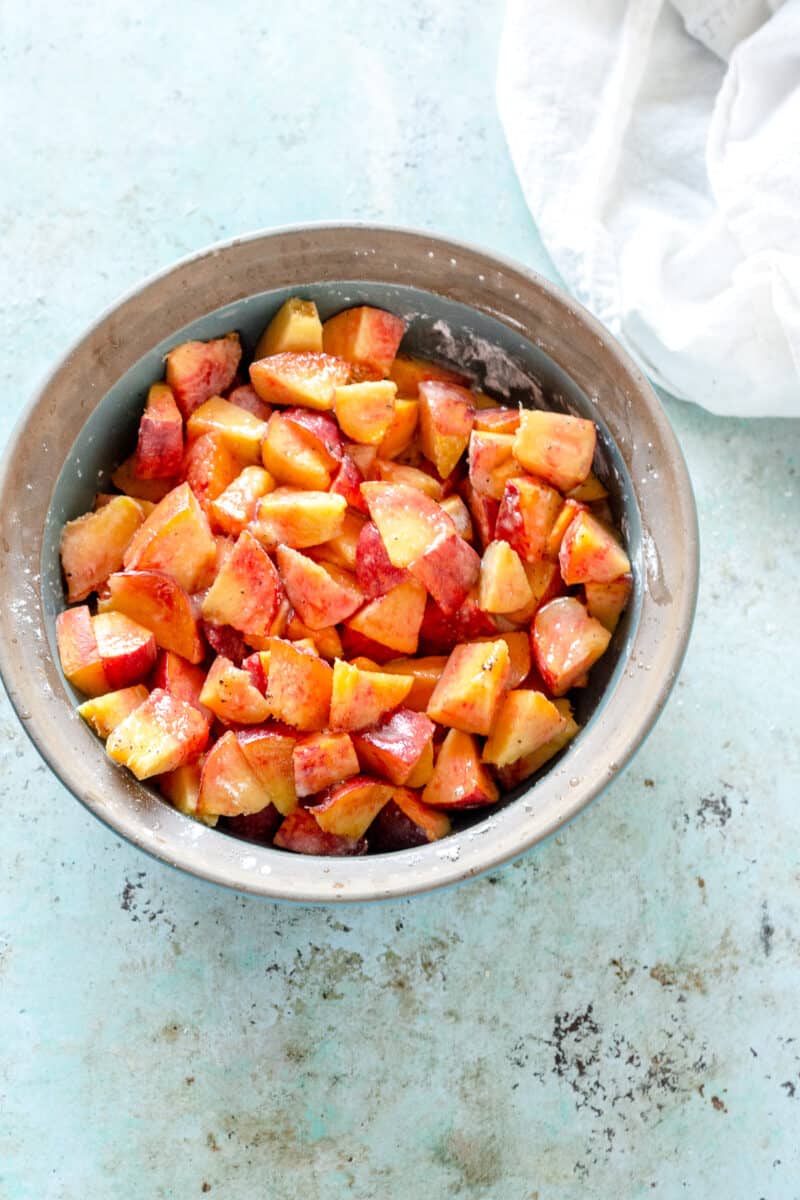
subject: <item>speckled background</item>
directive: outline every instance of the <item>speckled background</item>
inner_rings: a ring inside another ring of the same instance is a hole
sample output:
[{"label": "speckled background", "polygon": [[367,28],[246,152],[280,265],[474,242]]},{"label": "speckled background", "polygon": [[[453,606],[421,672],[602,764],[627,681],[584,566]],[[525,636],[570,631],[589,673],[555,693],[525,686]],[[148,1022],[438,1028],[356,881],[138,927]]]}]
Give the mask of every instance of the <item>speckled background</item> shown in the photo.
[{"label": "speckled background", "polygon": [[[660,723],[630,770],[572,827],[509,869],[449,892],[371,908],[304,910],[251,901],[199,884],[141,856],[92,820],[47,773],[5,703],[0,714],[0,1006],[0,1196],[5,1200],[153,1200],[160,1197],[289,1198],[558,1200],[641,1196],[789,1200],[800,1196],[800,851],[798,847],[798,423],[724,421],[672,402],[667,404],[695,481],[704,547],[698,620],[684,673]],[[0,52],[4,146],[0,437],[4,438],[36,382],[100,309],[145,274],[216,238],[275,224],[315,218],[378,218],[475,240],[552,274],[513,176],[492,100],[501,4],[308,2],[59,3],[31,0],[3,7]]]}]

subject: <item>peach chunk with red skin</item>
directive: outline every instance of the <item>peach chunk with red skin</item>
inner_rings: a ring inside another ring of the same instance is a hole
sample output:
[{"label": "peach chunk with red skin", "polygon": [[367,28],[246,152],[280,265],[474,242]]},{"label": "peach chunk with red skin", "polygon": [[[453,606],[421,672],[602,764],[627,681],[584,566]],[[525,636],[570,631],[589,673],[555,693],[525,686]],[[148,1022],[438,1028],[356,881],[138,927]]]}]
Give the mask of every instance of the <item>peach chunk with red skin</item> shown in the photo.
[{"label": "peach chunk with red skin", "polygon": [[92,619],[92,627],[109,686],[113,690],[124,688],[143,681],[153,668],[157,655],[156,641],[152,631],[120,612],[111,611],[98,614]]},{"label": "peach chunk with red skin", "polygon": [[492,731],[483,749],[483,761],[501,767],[532,753],[552,739],[564,728],[566,721],[554,704],[542,692],[529,689],[519,689],[508,692],[501,704]]},{"label": "peach chunk with red skin", "polygon": [[456,385],[438,381],[422,381],[419,385],[419,442],[422,453],[435,467],[440,477],[444,479],[450,475],[466,449],[469,442],[475,416],[474,396],[469,391]]},{"label": "peach chunk with red skin", "polygon": [[360,587],[366,598],[371,599],[384,594],[408,577],[405,569],[393,566],[389,558],[378,528],[372,521],[367,521],[360,530],[356,551],[356,577]]},{"label": "peach chunk with red skin", "polygon": [[350,616],[360,607],[364,598],[354,577],[335,565],[319,563],[289,547],[279,546],[276,552],[278,570],[290,602],[302,621],[312,630],[333,626]]},{"label": "peach chunk with red skin", "polygon": [[277,848],[300,854],[331,857],[363,855],[367,850],[367,842],[362,838],[357,839],[344,837],[324,831],[310,811],[304,808],[297,808],[284,820],[273,839],[273,845]]},{"label": "peach chunk with red skin", "polygon": [[343,456],[339,468],[334,477],[330,489],[333,494],[342,496],[348,505],[360,513],[367,514],[368,509],[360,490],[361,485],[364,481],[364,475],[355,461],[349,449]]},{"label": "peach chunk with red skin", "polygon": [[355,735],[353,741],[363,771],[382,777],[392,784],[401,785],[406,783],[428,747],[432,742],[435,727],[425,714],[404,707],[400,707],[384,716],[379,722]]},{"label": "peach chunk with red skin", "polygon": [[256,516],[249,529],[268,550],[283,545],[296,549],[302,549],[323,544],[338,536],[342,531],[347,505],[344,496],[324,492],[306,491],[282,487],[267,495],[259,503]]},{"label": "peach chunk with red skin", "polygon": [[623,612],[627,606],[632,592],[632,577],[628,573],[608,583],[587,582],[584,588],[586,604],[589,615],[599,620],[609,631],[613,633]]},{"label": "peach chunk with red skin", "polygon": [[112,473],[111,480],[115,487],[127,497],[152,503],[158,503],[170,491],[176,486],[177,479],[144,480],[137,477],[135,473],[135,453],[119,465]]},{"label": "peach chunk with red skin", "polygon": [[324,322],[322,332],[324,349],[326,353],[338,356],[355,365],[374,369],[380,375],[386,377],[390,371],[405,330],[405,323],[403,319],[389,312],[369,306],[360,306],[342,311]]},{"label": "peach chunk with red skin", "polygon": [[204,647],[199,628],[189,596],[171,576],[161,571],[129,571],[112,574],[108,580],[110,602],[114,610],[125,614],[153,632],[159,647],[173,652],[192,663],[200,663],[204,656]]},{"label": "peach chunk with red skin", "polygon": [[454,809],[479,807],[494,804],[499,799],[499,791],[486,766],[482,763],[478,743],[472,734],[454,728],[449,731],[442,744],[437,757],[433,774],[422,794],[423,802],[436,808]]},{"label": "peach chunk with red skin", "polygon": [[501,785],[508,790],[532,775],[569,744],[579,732],[579,727],[573,718],[570,703],[563,699],[555,699],[554,705],[563,718],[564,724],[554,736],[536,750],[509,763],[505,766],[496,768],[496,772]]},{"label": "peach chunk with red skin", "polygon": [[606,584],[630,572],[630,561],[614,535],[586,510],[576,514],[565,533],[559,551],[559,565],[564,582],[569,585],[590,582]]},{"label": "peach chunk with red skin", "polygon": [[501,500],[507,480],[520,474],[520,466],[513,454],[513,437],[509,434],[473,430],[469,440],[468,463],[469,481],[473,489],[480,495],[497,501]]},{"label": "peach chunk with red skin", "polygon": [[537,611],[532,630],[532,648],[535,663],[550,691],[556,696],[563,696],[589,670],[605,651],[611,638],[610,632],[597,620],[590,617],[584,605],[573,597],[562,597],[549,602]]},{"label": "peach chunk with red skin", "polygon": [[293,406],[297,405],[323,411],[332,409],[334,405],[335,388],[346,384],[350,376],[350,365],[341,358],[327,353],[303,352],[282,352],[254,362],[250,368],[250,378],[255,391],[262,400],[270,404]]},{"label": "peach chunk with red skin", "polygon": [[229,535],[238,536],[255,517],[259,500],[275,488],[275,481],[266,469],[256,466],[248,466],[227,486],[223,492],[210,503],[208,513],[214,527]]},{"label": "peach chunk with red skin", "polygon": [[181,473],[183,478],[187,482],[204,512],[209,513],[214,500],[223,494],[240,473],[242,465],[219,434],[213,431],[202,434],[189,444],[185,454]]},{"label": "peach chunk with red skin", "polygon": [[451,832],[451,822],[446,812],[437,810],[421,801],[416,792],[406,787],[394,789],[392,798],[381,810],[369,830],[369,844],[380,853],[414,848],[445,837]]},{"label": "peach chunk with red skin", "polygon": [[316,654],[298,648],[289,641],[275,638],[270,643],[270,658],[266,698],[273,716],[303,731],[314,732],[323,730],[328,724],[333,676],[333,669]]},{"label": "peach chunk with red skin", "polygon": [[398,483],[368,482],[362,485],[361,490],[368,506],[371,518],[378,528],[390,561],[395,567],[406,568],[425,553],[438,535],[454,529],[453,523],[437,502],[413,486]]},{"label": "peach chunk with red skin", "polygon": [[388,711],[402,704],[412,687],[413,679],[408,676],[361,670],[352,664],[336,659],[333,670],[332,688],[330,708],[330,727],[335,730],[348,732],[364,729],[373,725]]},{"label": "peach chunk with red skin", "polygon": [[125,570],[161,570],[172,576],[187,593],[192,593],[216,559],[217,547],[206,518],[188,483],[183,483],[172,490],[157,506],[135,533],[125,552],[123,560]]},{"label": "peach chunk with red skin", "polygon": [[274,721],[270,721],[261,726],[238,731],[237,738],[248,763],[260,781],[272,804],[285,816],[297,808],[298,802],[294,779],[293,752],[299,736],[297,732],[284,724]]},{"label": "peach chunk with red skin", "polygon": [[96,697],[86,701],[77,708],[78,713],[95,731],[101,738],[106,739],[116,726],[149,697],[148,689],[142,684],[137,684]]},{"label": "peach chunk with red skin", "polygon": [[353,839],[361,838],[381,809],[391,797],[392,789],[388,784],[367,776],[358,775],[337,786],[330,788],[317,805],[309,809],[324,831]]},{"label": "peach chunk with red skin", "polygon": [[111,573],[119,569],[132,539],[143,522],[145,516],[136,501],[126,496],[117,496],[94,512],[88,513],[66,524],[62,533],[60,551],[62,567],[67,585],[67,599],[71,603],[85,599],[103,583]]},{"label": "peach chunk with red skin", "polygon": [[396,386],[387,379],[350,384],[336,388],[335,399],[336,418],[343,433],[355,443],[378,446],[391,427],[394,418]]},{"label": "peach chunk with red skin", "polygon": [[485,735],[490,733],[496,712],[507,685],[510,671],[510,658],[507,644],[499,639],[493,642],[460,644],[454,648],[428,705],[427,714],[431,719],[464,732]]},{"label": "peach chunk with red skin", "polygon": [[219,396],[213,396],[192,413],[185,425],[188,439],[194,439],[212,433],[230,452],[240,465],[256,465],[260,460],[261,443],[267,428],[266,423],[244,409]]},{"label": "peach chunk with red skin", "polygon": [[154,689],[143,703],[139,706],[112,731],[106,743],[106,751],[112,759],[129,768],[139,780],[174,770],[198,758],[205,748],[209,734],[209,725],[195,707],[182,701],[160,689]]},{"label": "peach chunk with red skin", "polygon": [[347,628],[396,653],[413,654],[417,649],[419,632],[425,612],[426,598],[424,587],[412,578],[406,578],[388,591],[369,602],[347,621]]},{"label": "peach chunk with red skin", "polygon": [[232,816],[260,811],[270,803],[270,798],[260,780],[251,767],[238,741],[235,733],[228,731],[214,743],[203,764],[197,807],[198,814]]},{"label": "peach chunk with red skin", "polygon": [[535,562],[544,556],[547,548],[548,538],[563,506],[563,500],[559,492],[542,482],[528,477],[521,476],[510,479],[506,482],[495,526],[495,538],[507,541],[525,562]]},{"label": "peach chunk with red skin", "polygon": [[593,421],[560,413],[535,410],[526,410],[521,413],[520,426],[514,438],[513,451],[515,457],[527,470],[563,492],[568,492],[586,479],[590,472],[596,445],[596,428]]},{"label": "peach chunk with red skin", "polygon": [[251,384],[244,384],[235,387],[227,393],[226,398],[232,403],[243,409],[259,419],[266,422],[271,414],[271,407],[260,398]]},{"label": "peach chunk with red skin", "polygon": [[161,650],[150,681],[151,687],[162,689],[177,698],[193,705],[204,715],[211,725],[212,713],[200,702],[200,696],[206,677],[206,672],[202,666],[193,664],[171,650]]},{"label": "peach chunk with red skin", "polygon": [[107,677],[94,631],[90,609],[85,604],[60,612],[56,619],[56,637],[61,668],[68,681],[78,690],[89,696],[98,696],[109,691],[111,686]]},{"label": "peach chunk with red skin", "polygon": [[293,757],[294,778],[297,795],[303,797],[322,791],[331,785],[338,783],[359,772],[359,762],[351,737],[345,733],[334,733],[326,731],[299,739],[294,746]]},{"label": "peach chunk with red skin", "polygon": [[409,571],[423,585],[445,615],[452,615],[462,606],[472,588],[477,582],[481,573],[481,559],[474,549],[461,537],[448,517],[441,513],[451,525],[435,537],[423,554],[409,565]]},{"label": "peach chunk with red skin", "polygon": [[228,624],[245,635],[265,636],[277,612],[282,595],[281,581],[269,556],[249,531],[245,530],[240,535],[229,558],[219,571],[202,604],[202,614],[205,619],[220,624]]},{"label": "peach chunk with red skin", "polygon": [[178,407],[184,419],[190,417],[192,412],[212,396],[220,394],[232,385],[241,357],[241,346],[238,333],[230,333],[221,338],[204,341],[189,341],[178,346],[169,352],[166,361],[166,383],[171,387]]},{"label": "peach chunk with red skin", "polygon": [[274,412],[269,420],[261,450],[262,464],[278,483],[310,490],[327,491],[331,482],[331,474],[336,462],[311,434],[283,412]]},{"label": "peach chunk with red skin", "polygon": [[234,665],[229,659],[219,655],[215,659],[208,673],[199,697],[200,702],[226,724],[257,724],[264,721],[269,714],[269,706],[264,696],[253,683],[249,672]]},{"label": "peach chunk with red skin", "polygon": [[487,612],[498,613],[514,612],[530,602],[532,594],[522,562],[515,550],[506,541],[498,540],[491,543],[486,549],[482,558],[479,594],[479,606]]},{"label": "peach chunk with red skin", "polygon": [[451,368],[426,360],[403,354],[397,354],[391,366],[389,377],[397,386],[399,397],[417,397],[419,385],[422,381],[436,380],[465,387],[469,386],[469,379],[464,375]]},{"label": "peach chunk with red skin", "polygon": [[179,473],[183,457],[183,421],[171,388],[164,384],[155,384],[150,387],[145,409],[140,420],[137,445],[134,458],[134,471],[141,480],[170,479]]}]

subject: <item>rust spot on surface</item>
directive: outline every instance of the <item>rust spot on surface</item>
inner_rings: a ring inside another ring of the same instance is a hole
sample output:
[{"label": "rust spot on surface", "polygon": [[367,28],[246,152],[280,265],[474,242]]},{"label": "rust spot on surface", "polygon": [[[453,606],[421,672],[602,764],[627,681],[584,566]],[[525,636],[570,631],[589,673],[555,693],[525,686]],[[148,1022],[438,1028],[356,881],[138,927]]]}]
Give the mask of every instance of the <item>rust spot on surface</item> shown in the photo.
[{"label": "rust spot on surface", "polygon": [[201,1188],[201,1192],[206,1193],[210,1192],[211,1186],[207,1181],[203,1181]]},{"label": "rust spot on surface", "polygon": [[206,1139],[206,1145],[214,1152],[219,1152],[221,1148],[220,1147],[213,1132],[208,1132]]},{"label": "rust spot on surface", "polygon": [[727,1112],[726,1106],[722,1100],[716,1095],[711,1096],[711,1103],[715,1110],[719,1112]]},{"label": "rust spot on surface", "polygon": [[691,966],[680,964],[673,965],[658,963],[650,969],[650,977],[666,988],[676,988],[683,992],[690,991],[705,995],[707,991],[706,983],[698,968]]},{"label": "rust spot on surface", "polygon": [[655,788],[655,781],[650,778],[644,778],[644,786],[647,788]]}]

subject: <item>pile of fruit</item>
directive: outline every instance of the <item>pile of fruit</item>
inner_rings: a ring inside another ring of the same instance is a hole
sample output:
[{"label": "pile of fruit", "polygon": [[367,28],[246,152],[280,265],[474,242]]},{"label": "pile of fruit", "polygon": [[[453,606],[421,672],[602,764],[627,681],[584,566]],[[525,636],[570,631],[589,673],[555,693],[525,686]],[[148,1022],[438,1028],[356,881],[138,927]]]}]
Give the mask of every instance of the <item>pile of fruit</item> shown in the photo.
[{"label": "pile of fruit", "polygon": [[253,840],[305,854],[341,855],[401,849],[445,837],[456,810],[495,805],[501,793],[541,769],[578,731],[566,693],[586,684],[587,672],[604,652],[631,591],[630,563],[612,527],[604,488],[591,471],[597,437],[593,422],[558,413],[506,408],[476,390],[455,370],[398,353],[406,324],[391,313],[362,305],[321,322],[314,303],[292,298],[281,307],[260,339],[245,383],[238,334],[177,346],[167,355],[165,380],[150,387],[134,453],[111,476],[118,492],[97,495],[94,510],[65,525],[60,551],[69,605],[56,620],[63,674],[89,698],[77,710],[105,742],[110,757],[149,781],[180,811]]}]

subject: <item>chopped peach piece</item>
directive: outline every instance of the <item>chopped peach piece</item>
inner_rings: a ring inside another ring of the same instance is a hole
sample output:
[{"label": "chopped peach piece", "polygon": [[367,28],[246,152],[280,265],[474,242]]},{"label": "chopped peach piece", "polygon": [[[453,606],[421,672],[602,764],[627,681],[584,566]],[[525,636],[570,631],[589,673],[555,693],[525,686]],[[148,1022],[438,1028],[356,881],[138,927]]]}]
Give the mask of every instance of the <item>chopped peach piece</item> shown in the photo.
[{"label": "chopped peach piece", "polygon": [[409,676],[363,671],[347,662],[338,659],[334,664],[330,710],[330,725],[334,730],[345,731],[361,730],[373,725],[388,711],[403,703],[413,684],[413,678]]},{"label": "chopped peach piece", "polygon": [[101,738],[106,739],[116,727],[140,705],[148,699],[149,691],[142,683],[128,687],[88,700],[79,706],[77,710],[79,714],[95,731]]},{"label": "chopped peach piece", "polygon": [[534,563],[523,562],[523,566],[531,593],[530,601],[521,608],[504,614],[505,618],[513,624],[529,626],[538,608],[543,604],[563,593],[564,587],[557,563],[544,559]]},{"label": "chopped peach piece", "polygon": [[331,660],[342,656],[342,646],[341,639],[337,630],[334,626],[312,629],[305,624],[293,610],[284,630],[287,639],[297,643],[310,640],[319,656]]},{"label": "chopped peach piece", "polygon": [[177,479],[156,479],[148,480],[138,478],[135,472],[135,454],[124,461],[112,474],[111,479],[114,486],[127,496],[137,500],[143,500],[156,504],[176,486]]},{"label": "chopped peach piece", "polygon": [[227,392],[225,398],[264,422],[268,420],[272,411],[271,406],[260,399],[252,385],[248,383],[234,388]]},{"label": "chopped peach piece", "polygon": [[483,761],[502,767],[537,750],[558,734],[566,725],[565,719],[553,703],[540,691],[521,689],[508,692],[501,703],[493,728],[483,750]]},{"label": "chopped peach piece", "polygon": [[450,527],[437,534],[422,555],[409,565],[409,571],[425,588],[445,615],[451,615],[461,607],[470,591],[481,576],[481,559],[474,549],[459,535],[452,523]]},{"label": "chopped peach piece", "polygon": [[235,816],[240,814],[260,812],[270,802],[270,798],[261,781],[250,765],[234,733],[229,730],[215,742],[208,754],[203,765],[196,810],[199,815],[214,815]]},{"label": "chopped peach piece", "polygon": [[432,741],[426,744],[422,754],[406,780],[406,786],[410,788],[424,788],[431,779],[434,768],[434,743]]},{"label": "chopped peach piece", "polygon": [[361,470],[354,460],[353,450],[356,444],[350,443],[331,485],[330,491],[343,497],[348,505],[359,512],[366,514],[368,510],[360,491],[360,486],[365,481]]},{"label": "chopped peach piece", "polygon": [[413,680],[412,688],[403,702],[406,707],[422,712],[426,711],[431,697],[447,663],[447,656],[442,655],[419,657],[408,657],[393,659],[383,664],[379,669],[386,673],[393,673],[412,676]]},{"label": "chopped peach piece", "polygon": [[406,783],[428,748],[433,743],[434,724],[422,713],[403,706],[389,713],[373,726],[355,735],[353,739],[359,762],[364,771],[377,775],[397,785]]},{"label": "chopped peach piece", "polygon": [[182,473],[204,511],[208,510],[212,502],[221,495],[240,473],[242,465],[217,432],[211,432],[202,435],[189,444],[185,454]]},{"label": "chopped peach piece", "polygon": [[213,584],[202,603],[202,614],[205,619],[218,624],[228,624],[245,635],[265,636],[278,610],[282,594],[281,581],[269,556],[251,533],[245,530],[239,537],[229,558],[219,571]]},{"label": "chopped peach piece", "polygon": [[555,696],[563,696],[605,652],[611,637],[610,632],[597,620],[589,616],[585,607],[574,597],[563,597],[552,601],[540,608],[536,615],[532,631],[532,645],[535,662],[547,686]]},{"label": "chopped peach piece", "polygon": [[573,499],[566,499],[547,538],[546,552],[547,556],[553,559],[558,559],[562,542],[565,534],[570,525],[577,514],[586,510],[586,506],[580,502]]},{"label": "chopped peach piece", "polygon": [[208,673],[199,698],[201,703],[223,722],[230,724],[259,724],[268,717],[270,710],[264,695],[254,686],[249,672],[235,666],[229,659],[221,655],[216,657]]},{"label": "chopped peach piece", "polygon": [[335,387],[346,384],[350,376],[350,365],[342,359],[326,353],[304,352],[282,352],[254,362],[250,368],[251,381],[259,397],[270,404],[285,405],[297,405],[319,410],[330,410],[334,407]]},{"label": "chopped peach piece", "polygon": [[255,361],[284,352],[322,352],[322,326],[315,302],[292,296],[284,302],[273,317],[257,342],[254,354]]},{"label": "chopped peach piece", "polygon": [[503,787],[509,789],[515,786],[532,775],[569,744],[579,732],[579,727],[575,721],[568,700],[558,699],[553,702],[564,720],[563,726],[550,740],[533,752],[497,769],[498,776]]},{"label": "chopped peach piece", "polygon": [[126,550],[123,560],[126,570],[161,570],[172,576],[190,594],[196,589],[198,582],[211,564],[215,561],[217,549],[206,518],[188,484],[184,483],[175,488],[160,502],[134,535]]},{"label": "chopped peach piece", "polygon": [[300,618],[312,630],[326,628],[346,619],[363,603],[363,596],[353,576],[332,564],[318,563],[288,546],[278,546],[276,554],[277,566],[289,599]]},{"label": "chopped peach piece", "polygon": [[215,527],[232,536],[238,536],[255,517],[259,499],[275,489],[275,480],[266,469],[256,466],[247,466],[209,506],[209,516]]},{"label": "chopped peach piece", "polygon": [[408,449],[417,428],[419,413],[419,404],[416,400],[398,397],[394,400],[394,410],[391,422],[378,446],[378,456],[383,460],[393,459]]},{"label": "chopped peach piece", "polygon": [[331,482],[330,455],[315,446],[305,431],[282,412],[275,412],[270,418],[261,450],[264,467],[280,483],[312,490],[327,491]]},{"label": "chopped peach piece", "polygon": [[368,603],[346,622],[349,628],[394,651],[412,655],[417,649],[419,631],[425,611],[426,597],[424,588],[414,579],[408,578]]},{"label": "chopped peach piece", "polygon": [[473,531],[471,518],[468,510],[463,500],[460,496],[453,494],[440,501],[443,510],[451,519],[459,535],[468,542],[473,542]]},{"label": "chopped peach piece", "polygon": [[112,574],[108,581],[110,600],[109,610],[121,612],[135,620],[153,633],[158,646],[174,652],[192,663],[200,663],[204,656],[204,647],[189,596],[172,577],[161,571],[131,571]]},{"label": "chopped peach piece", "polygon": [[562,577],[567,585],[587,582],[607,584],[630,572],[631,566],[627,555],[613,534],[587,511],[577,513],[563,537],[559,553],[559,563]]},{"label": "chopped peach piece", "polygon": [[525,562],[535,562],[543,557],[547,548],[548,540],[563,504],[561,495],[545,483],[528,477],[520,476],[507,480],[495,526],[495,538],[506,540]]},{"label": "chopped peach piece", "polygon": [[113,730],[106,741],[106,751],[113,760],[129,768],[139,780],[172,771],[198,758],[205,748],[209,734],[208,723],[195,707],[180,700],[159,689],[154,689],[146,700],[140,705]]},{"label": "chopped peach piece", "polygon": [[183,460],[183,421],[171,388],[164,384],[155,384],[150,387],[146,407],[140,421],[137,446],[134,457],[134,472],[141,480],[170,479],[178,475]]},{"label": "chopped peach piece", "polygon": [[511,612],[521,608],[530,602],[532,595],[523,564],[515,550],[506,541],[494,541],[486,549],[481,561],[480,572],[479,606],[486,611],[494,613]]},{"label": "chopped peach piece", "polygon": [[171,650],[161,650],[151,680],[151,687],[160,688],[179,699],[196,706],[211,724],[213,719],[211,713],[200,702],[200,695],[206,679],[206,673],[202,666],[192,664]]},{"label": "chopped peach piece", "polygon": [[142,681],[148,675],[155,663],[157,655],[156,643],[152,631],[120,612],[111,611],[99,614],[92,618],[92,627],[109,686],[112,690],[124,688]]},{"label": "chopped peach piece", "polygon": [[632,592],[632,579],[630,575],[624,575],[608,583],[587,582],[584,589],[587,609],[590,616],[599,620],[609,631],[613,633],[623,612],[627,606]]},{"label": "chopped peach piece", "polygon": [[206,341],[191,341],[178,346],[169,352],[166,361],[166,383],[171,387],[182,416],[186,419],[202,404],[211,397],[225,391],[232,383],[241,358],[241,346],[238,333],[229,333],[223,337]]},{"label": "chopped peach piece", "polygon": [[499,639],[493,642],[461,644],[453,650],[429,703],[427,713],[431,719],[467,733],[489,734],[510,673],[510,658],[507,644]]},{"label": "chopped peach piece", "polygon": [[322,801],[308,810],[312,813],[323,831],[347,838],[358,839],[362,837],[381,809],[392,796],[392,789],[389,785],[366,776],[356,776],[329,791]]},{"label": "chopped peach piece", "polygon": [[67,585],[67,598],[70,603],[84,599],[99,587],[111,573],[118,570],[134,535],[143,523],[143,513],[136,501],[126,496],[118,496],[96,511],[84,515],[66,523],[62,534],[60,551],[62,567]]},{"label": "chopped peach piece", "polygon": [[195,818],[205,824],[212,826],[217,824],[217,816],[202,816],[197,813],[197,802],[199,796],[202,772],[202,764],[197,761],[160,775],[157,780],[159,790],[178,812]]},{"label": "chopped peach piece", "polygon": [[360,444],[379,445],[391,426],[394,416],[396,386],[388,380],[380,380],[352,384],[337,387],[335,395],[335,412],[340,427],[345,436]]},{"label": "chopped peach piece", "polygon": [[75,688],[90,696],[97,696],[108,692],[111,686],[107,678],[93,628],[91,613],[87,605],[83,605],[60,612],[56,619],[56,634],[60,663],[64,675]]},{"label": "chopped peach piece", "polygon": [[592,421],[559,413],[525,409],[521,414],[520,425],[514,439],[514,456],[527,470],[564,492],[570,491],[587,478],[591,469],[596,443],[596,428]]},{"label": "chopped peach piece", "polygon": [[439,501],[443,498],[443,483],[427,471],[402,463],[377,459],[373,469],[373,476],[384,482],[404,484],[416,488],[433,499]]},{"label": "chopped peach piece", "polygon": [[424,381],[419,383],[419,443],[423,454],[435,467],[439,475],[443,479],[450,475],[468,445],[475,415],[472,393],[456,385],[435,381]]},{"label": "chopped peach piece", "polygon": [[584,481],[569,491],[568,498],[585,503],[592,503],[606,499],[609,492],[595,474],[591,470]]},{"label": "chopped peach piece", "polygon": [[509,434],[474,431],[469,439],[469,481],[477,493],[499,501],[502,497],[507,480],[520,474],[519,465],[513,454],[514,438]]},{"label": "chopped peach piece", "polygon": [[494,539],[496,521],[499,508],[499,501],[479,492],[468,481],[461,487],[473,520],[480,547],[484,548]]},{"label": "chopped peach piece", "polygon": [[518,408],[500,407],[491,407],[489,408],[478,408],[475,416],[474,427],[477,431],[511,435],[515,434],[520,424],[520,412]]},{"label": "chopped peach piece", "polygon": [[417,397],[420,382],[430,380],[436,380],[446,383],[467,386],[469,382],[468,378],[453,369],[425,360],[404,354],[397,354],[391,366],[389,377],[396,383],[399,397]]},{"label": "chopped peach piece", "polygon": [[404,568],[422,556],[438,534],[455,528],[438,503],[415,488],[405,484],[369,482],[362,485],[362,492],[368,505],[371,517],[379,531],[389,558],[394,566]]},{"label": "chopped peach piece", "polygon": [[275,721],[256,728],[238,731],[237,738],[249,765],[258,778],[271,803],[285,816],[294,811],[298,804],[293,771],[293,753],[298,737],[296,732]]},{"label": "chopped peach piece", "polygon": [[271,641],[267,694],[267,699],[272,715],[301,730],[311,732],[320,731],[328,725],[333,677],[333,669],[317,655],[299,648],[291,642],[276,638]]},{"label": "chopped peach piece", "polygon": [[256,519],[251,526],[252,533],[268,550],[283,545],[296,549],[301,549],[322,544],[338,536],[342,530],[347,505],[343,496],[322,492],[279,488],[259,501]]},{"label": "chopped peach piece", "polygon": [[405,322],[394,314],[368,306],[360,306],[343,311],[328,319],[323,325],[323,346],[326,353],[339,356],[352,364],[372,368],[385,378],[389,373],[405,330]]},{"label": "chopped peach piece", "polygon": [[188,437],[193,439],[208,433],[215,433],[237,459],[243,464],[254,465],[260,461],[261,443],[266,431],[266,424],[248,411],[219,396],[213,396],[192,413],[187,422],[186,429]]},{"label": "chopped peach piece", "polygon": [[359,762],[351,737],[345,733],[322,732],[302,738],[295,743],[293,754],[293,767],[296,792],[299,797],[304,797],[321,791],[330,786],[341,782],[359,772]]},{"label": "chopped peach piece", "polygon": [[296,853],[328,857],[361,855],[367,851],[367,842],[363,839],[354,839],[342,837],[323,831],[309,810],[297,807],[282,823],[273,840],[273,845],[277,848]]},{"label": "chopped peach piece", "polygon": [[330,562],[349,571],[355,572],[357,568],[358,548],[361,532],[367,521],[361,514],[347,510],[345,514],[340,533],[335,537],[317,547],[311,548],[311,555],[318,561]]},{"label": "chopped peach piece", "polygon": [[422,801],[432,807],[450,809],[480,807],[496,803],[499,797],[499,790],[480,758],[480,752],[475,737],[454,727],[447,734],[437,756],[433,774],[422,794]]},{"label": "chopped peach piece", "polygon": [[370,831],[370,845],[379,851],[386,852],[413,848],[443,838],[451,832],[451,821],[445,812],[439,811],[423,803],[409,786],[394,789],[392,799],[381,809]]},{"label": "chopped peach piece", "polygon": [[377,526],[371,521],[365,523],[360,531],[356,551],[356,576],[359,586],[366,597],[373,598],[384,594],[405,580],[408,576],[405,570],[392,565]]}]

